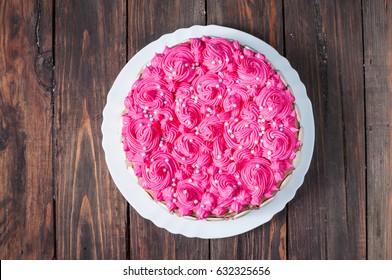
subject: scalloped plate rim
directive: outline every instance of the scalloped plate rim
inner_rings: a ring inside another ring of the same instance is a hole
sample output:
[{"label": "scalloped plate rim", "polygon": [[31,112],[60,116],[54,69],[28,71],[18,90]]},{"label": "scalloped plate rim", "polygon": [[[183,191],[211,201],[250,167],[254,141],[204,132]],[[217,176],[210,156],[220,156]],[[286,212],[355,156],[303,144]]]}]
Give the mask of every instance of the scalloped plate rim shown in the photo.
[{"label": "scalloped plate rim", "polygon": [[[306,89],[297,72],[291,66],[288,60],[282,56],[272,47],[260,39],[254,36],[242,31],[222,26],[212,25],[203,26],[195,25],[188,28],[181,28],[172,33],[165,34],[147,45],[132,57],[119,73],[108,94],[106,106],[103,111],[102,133],[103,137],[102,143],[108,168],[117,187],[133,208],[143,217],[151,221],[157,226],[175,234],[181,234],[188,237],[209,238],[223,238],[238,235],[253,229],[271,220],[274,215],[282,210],[294,197],[296,192],[303,183],[306,174],[309,168],[313,152],[315,133],[312,105],[306,93]],[[146,197],[142,188],[138,185],[136,176],[128,171],[125,164],[125,155],[122,149],[120,130],[121,130],[121,114],[123,107],[123,101],[136,78],[139,71],[152,57],[155,52],[162,52],[165,45],[172,46],[191,38],[203,36],[201,35],[221,37],[237,40],[242,44],[263,53],[288,83],[294,95],[302,116],[301,125],[305,130],[302,151],[302,159],[298,166],[293,172],[292,179],[284,189],[278,192],[274,200],[261,209],[252,211],[246,215],[237,219],[220,221],[198,221],[182,218],[163,210],[156,202]]]}]

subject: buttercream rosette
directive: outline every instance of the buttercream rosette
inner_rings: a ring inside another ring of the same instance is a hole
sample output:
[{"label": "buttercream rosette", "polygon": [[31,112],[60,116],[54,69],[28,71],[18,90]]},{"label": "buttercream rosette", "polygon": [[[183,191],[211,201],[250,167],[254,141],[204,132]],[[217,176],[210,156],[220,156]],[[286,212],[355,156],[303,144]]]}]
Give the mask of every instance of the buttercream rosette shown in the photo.
[{"label": "buttercream rosette", "polygon": [[301,147],[301,142],[298,138],[299,124],[295,107],[295,98],[280,76],[262,54],[240,45],[238,41],[204,36],[200,38],[193,38],[188,41],[172,47],[166,47],[163,52],[154,56],[149,64],[141,72],[139,79],[133,85],[124,102],[122,138],[127,161],[139,179],[141,187],[156,201],[164,204],[169,211],[182,216],[208,220],[237,217],[249,210],[255,209],[275,195],[282,183],[294,169],[293,162],[297,152]]}]

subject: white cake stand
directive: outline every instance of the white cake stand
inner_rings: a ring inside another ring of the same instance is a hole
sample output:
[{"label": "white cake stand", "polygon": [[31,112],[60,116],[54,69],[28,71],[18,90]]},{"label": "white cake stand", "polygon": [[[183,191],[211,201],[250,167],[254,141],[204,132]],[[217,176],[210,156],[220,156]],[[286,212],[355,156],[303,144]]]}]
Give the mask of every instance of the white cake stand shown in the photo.
[{"label": "white cake stand", "polygon": [[[115,183],[125,198],[138,213],[145,218],[150,220],[157,226],[165,229],[172,233],[181,234],[188,237],[211,238],[222,238],[237,235],[253,229],[267,222],[277,213],[282,210],[293,197],[303,181],[310,164],[314,146],[314,121],[311,103],[306,94],[306,90],[297,73],[290,65],[287,59],[283,57],[273,48],[263,41],[247,33],[230,28],[213,25],[207,26],[193,26],[189,28],[179,29],[172,33],[164,35],[157,40],[149,44],[141,50],[126,64],[117,77],[107,97],[107,103],[103,111],[103,121],[102,128],[104,149],[108,168]],[[124,107],[123,103],[132,85],[136,80],[140,69],[149,62],[154,55],[163,51],[165,46],[173,46],[190,38],[196,38],[204,35],[219,37],[236,40],[240,43],[264,54],[287,83],[295,97],[301,116],[300,124],[304,129],[304,134],[301,159],[293,174],[287,186],[278,192],[273,200],[269,204],[238,219],[217,221],[206,221],[190,220],[165,211],[162,207],[148,197],[138,184],[137,177],[127,169],[121,141],[121,115]]]}]

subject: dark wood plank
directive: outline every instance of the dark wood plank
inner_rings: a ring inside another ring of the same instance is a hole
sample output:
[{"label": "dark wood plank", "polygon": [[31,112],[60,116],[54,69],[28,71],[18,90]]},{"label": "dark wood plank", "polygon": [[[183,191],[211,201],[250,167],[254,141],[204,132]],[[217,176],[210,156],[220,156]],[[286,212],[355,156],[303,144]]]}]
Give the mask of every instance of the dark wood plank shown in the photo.
[{"label": "dark wood plank", "polygon": [[392,177],[391,173],[392,167],[392,131],[391,127],[392,117],[392,51],[392,1],[367,1],[363,3],[365,71],[366,110],[367,160],[367,167],[368,235],[368,259],[392,259]]},{"label": "dark wood plank", "polygon": [[288,255],[290,259],[366,259],[365,168],[365,136],[363,131],[364,123],[364,99],[362,57],[361,1],[316,1],[285,1],[285,33],[287,58],[298,71],[306,87],[313,106],[316,131],[315,149],[312,164],[303,186],[289,206],[288,235]]},{"label": "dark wood plank", "polygon": [[[172,32],[179,28],[205,23],[205,8],[204,1],[190,1],[174,0],[170,1],[152,0],[144,1],[130,0],[128,4],[129,34],[128,33],[129,59],[139,50],[152,41],[159,38],[163,34]],[[209,253],[208,240],[194,239],[190,239],[180,235],[175,235],[171,234],[165,230],[157,227],[152,223],[144,219],[135,211],[131,207],[130,214],[130,259],[207,259]]]},{"label": "dark wood plank", "polygon": [[[235,28],[249,33],[258,37],[277,49],[282,55],[284,50],[283,37],[283,24],[282,1],[278,0],[272,1],[257,1],[221,0],[217,1],[208,1],[207,16],[207,24],[217,24]],[[286,209],[274,216],[270,222],[247,233],[235,237],[216,240],[211,240],[210,254],[212,259],[286,259]]]},{"label": "dark wood plank", "polygon": [[116,76],[126,62],[125,45],[125,35],[126,6],[125,1],[94,1],[56,1],[55,19],[56,35],[56,126],[57,148],[56,173],[57,197],[56,211],[57,253],[58,259],[125,259],[127,246],[126,233],[126,202],[112,181],[104,157],[104,153],[101,147],[102,135],[101,136],[102,111],[106,103],[106,96]]},{"label": "dark wood plank", "polygon": [[52,178],[52,108],[51,103],[52,83],[52,1],[0,1],[0,8],[0,148],[0,259],[54,259],[53,197]]}]

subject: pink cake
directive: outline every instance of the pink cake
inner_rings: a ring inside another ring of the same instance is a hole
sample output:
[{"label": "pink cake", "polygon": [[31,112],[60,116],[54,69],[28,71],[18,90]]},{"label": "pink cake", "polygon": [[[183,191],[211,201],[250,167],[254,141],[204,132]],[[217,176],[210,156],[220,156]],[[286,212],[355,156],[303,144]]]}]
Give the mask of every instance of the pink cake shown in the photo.
[{"label": "pink cake", "polygon": [[230,218],[258,207],[265,201],[273,197],[279,189],[283,181],[294,170],[293,161],[301,144],[298,138],[299,124],[295,108],[294,97],[264,55],[243,47],[236,41],[232,42],[223,38],[202,37],[193,39],[170,48],[166,47],[162,54],[157,54],[152,58],[151,63],[142,70],[140,77],[133,85],[125,100],[126,109],[123,114],[123,146],[129,164],[138,178],[141,186],[153,199],[162,204],[171,212],[200,219],[221,218]]}]

